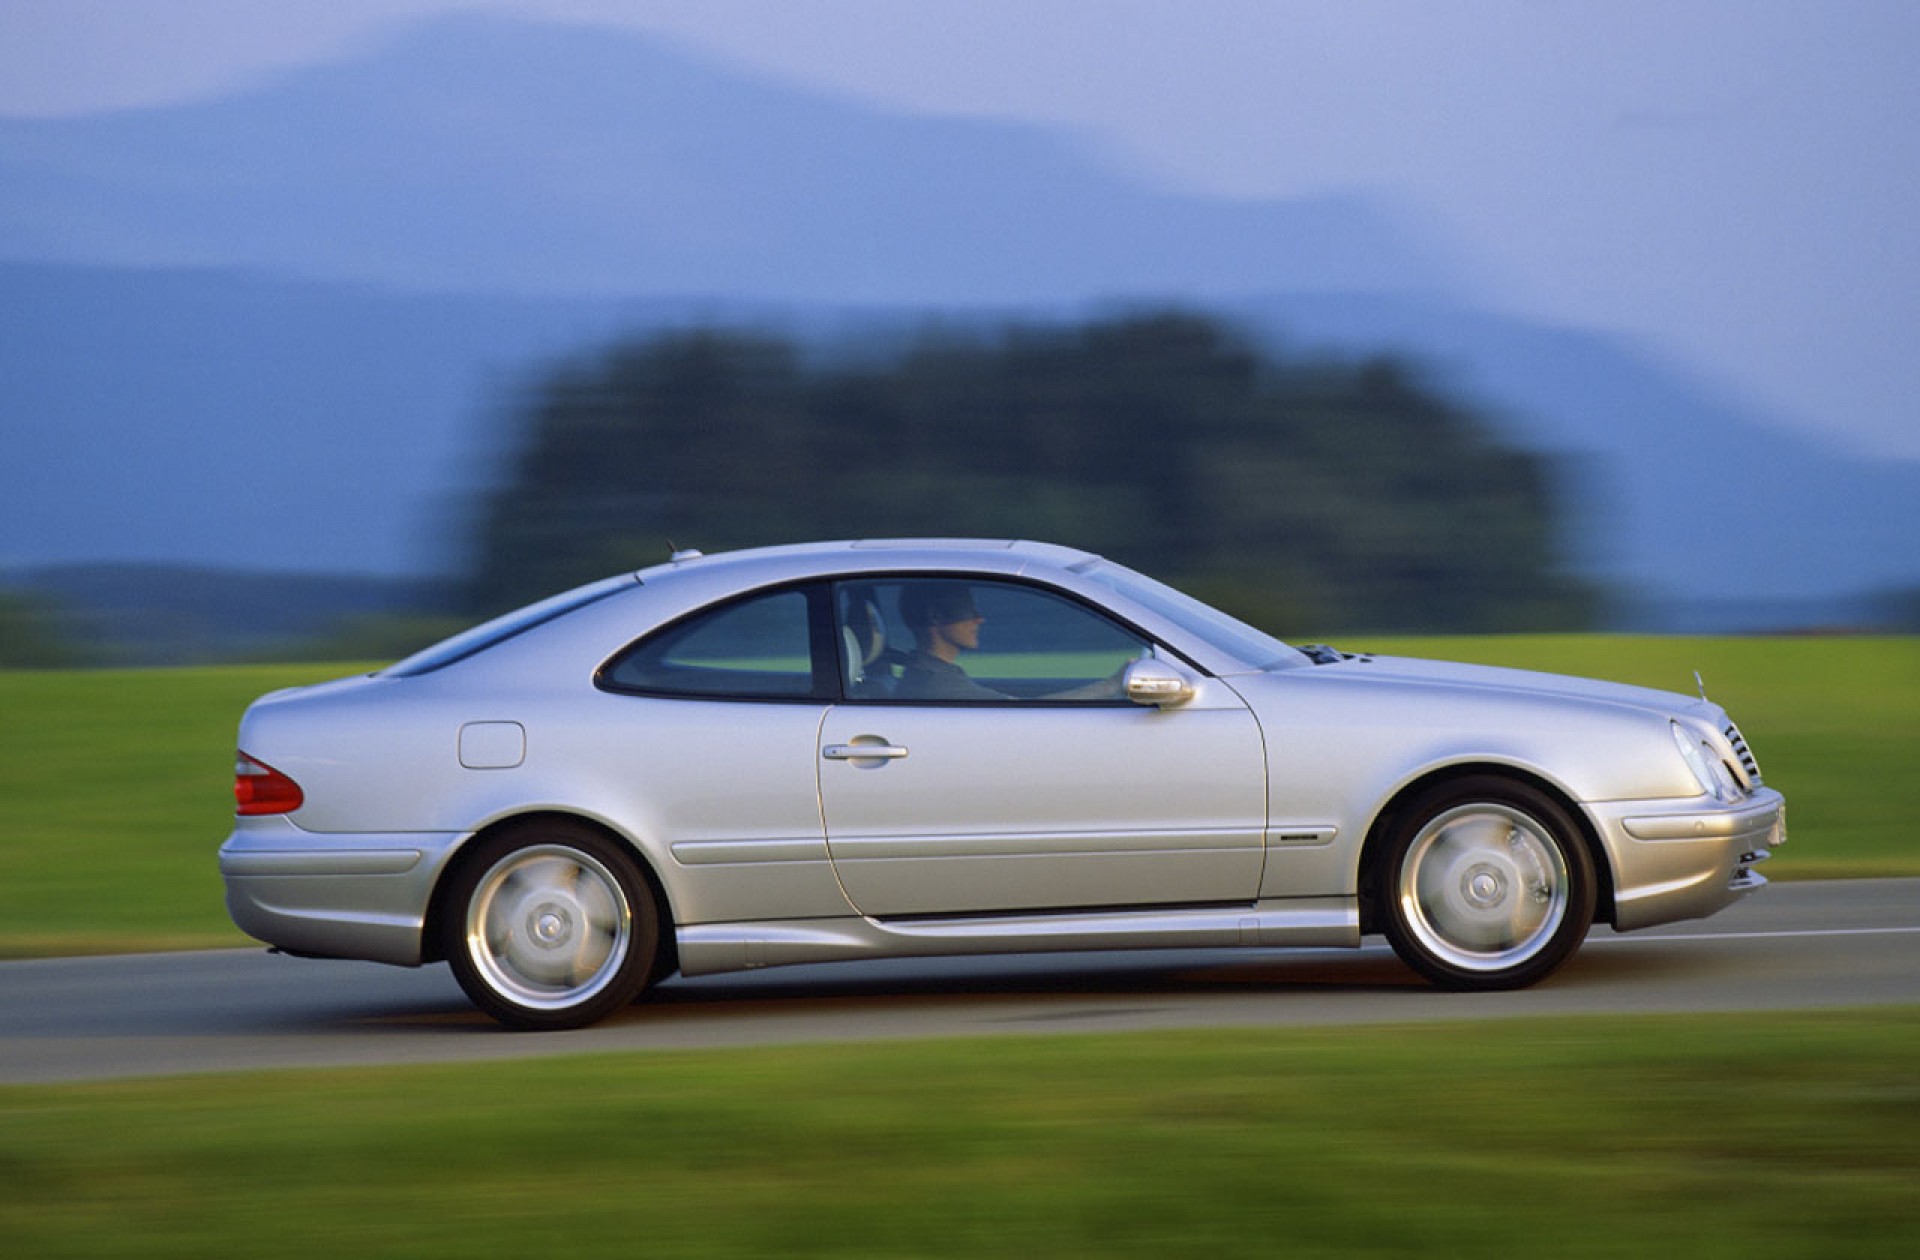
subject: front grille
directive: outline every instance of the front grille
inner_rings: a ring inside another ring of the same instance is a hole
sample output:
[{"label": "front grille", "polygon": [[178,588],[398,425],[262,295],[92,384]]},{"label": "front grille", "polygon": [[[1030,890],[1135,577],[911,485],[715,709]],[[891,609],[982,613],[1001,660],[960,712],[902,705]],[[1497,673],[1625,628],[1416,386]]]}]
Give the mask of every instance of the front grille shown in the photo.
[{"label": "front grille", "polygon": [[1762,778],[1757,762],[1749,747],[1737,727],[1730,723],[1725,730],[1725,734],[1738,758],[1751,785],[1760,785]]}]

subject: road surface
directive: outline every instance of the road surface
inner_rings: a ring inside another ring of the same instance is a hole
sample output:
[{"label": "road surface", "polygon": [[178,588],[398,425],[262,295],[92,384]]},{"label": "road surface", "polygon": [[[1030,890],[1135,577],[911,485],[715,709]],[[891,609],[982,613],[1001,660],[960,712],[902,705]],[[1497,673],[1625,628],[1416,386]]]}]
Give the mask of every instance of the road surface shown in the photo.
[{"label": "road surface", "polygon": [[1791,1009],[1920,1003],[1920,879],[1775,884],[1711,919],[1621,935],[1599,927],[1571,963],[1539,987],[1505,994],[1450,994],[1429,989],[1373,937],[1358,951],[1209,950],[837,964],[667,981],[640,1004],[594,1028],[565,1033],[519,1034],[502,1031],[470,1007],[443,965],[408,971],[371,964],[302,960],[250,950],[0,963],[0,1084],[290,1067],[465,1061],[542,1055],[926,1037],[1238,1026],[1344,1024],[1534,1016]]}]

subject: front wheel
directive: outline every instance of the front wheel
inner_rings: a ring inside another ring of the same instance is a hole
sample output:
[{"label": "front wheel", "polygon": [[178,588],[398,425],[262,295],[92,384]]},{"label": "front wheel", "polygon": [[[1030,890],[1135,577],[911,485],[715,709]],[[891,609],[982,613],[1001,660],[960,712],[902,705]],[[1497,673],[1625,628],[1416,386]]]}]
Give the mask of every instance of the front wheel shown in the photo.
[{"label": "front wheel", "polygon": [[1557,803],[1532,787],[1500,779],[1478,778],[1444,785],[1417,799],[1394,824],[1376,869],[1375,894],[1386,936],[1400,958],[1434,983],[1453,989],[1486,990],[1524,987],[1548,975],[1573,954],[1591,926],[1596,904],[1596,879],[1592,858],[1574,823]]},{"label": "front wheel", "polygon": [[448,890],[445,951],[458,982],[475,1005],[508,1027],[549,1030],[583,1027],[634,1001],[651,976],[659,938],[658,915],[652,895],[631,859],[616,843],[588,828],[563,821],[519,826],[484,840],[463,862]]}]

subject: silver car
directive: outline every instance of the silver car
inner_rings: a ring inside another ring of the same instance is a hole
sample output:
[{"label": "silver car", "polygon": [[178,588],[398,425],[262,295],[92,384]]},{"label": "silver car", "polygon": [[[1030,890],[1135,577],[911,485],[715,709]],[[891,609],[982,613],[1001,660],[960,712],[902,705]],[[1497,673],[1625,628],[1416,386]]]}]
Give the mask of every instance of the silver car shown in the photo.
[{"label": "silver car", "polygon": [[673,557],[672,562],[577,589],[468,631],[377,673],[271,694],[250,706],[239,728],[236,828],[219,853],[231,916],[244,931],[289,953],[414,965],[445,959],[475,1004],[515,1027],[575,1028],[627,1005],[660,976],[886,956],[1168,947],[1349,946],[1382,932],[1409,966],[1443,987],[1486,990],[1531,984],[1564,963],[1598,918],[1623,931],[1712,913],[1767,882],[1753,870],[1784,838],[1784,806],[1726,713],[1703,698],[1567,677],[1292,647],[1139,573],[1087,553],[1038,543],[943,540],[833,543]]}]

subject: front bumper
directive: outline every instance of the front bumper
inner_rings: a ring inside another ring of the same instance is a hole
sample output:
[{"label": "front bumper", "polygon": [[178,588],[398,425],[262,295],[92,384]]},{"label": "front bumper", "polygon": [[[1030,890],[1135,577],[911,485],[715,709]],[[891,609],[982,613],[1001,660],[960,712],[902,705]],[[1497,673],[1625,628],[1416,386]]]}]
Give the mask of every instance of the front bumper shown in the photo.
[{"label": "front bumper", "polygon": [[425,960],[424,927],[433,889],[464,833],[324,834],[304,831],[283,818],[241,818],[218,854],[228,911],[236,925],[253,937],[291,953],[415,966]]},{"label": "front bumper", "polygon": [[1589,805],[1610,858],[1614,881],[1615,929],[1625,931],[1712,914],[1768,883],[1755,869],[1786,839],[1785,799],[1773,789],[1759,788],[1742,800],[1728,805],[1707,799],[1691,802],[1655,801],[1613,802]]}]

